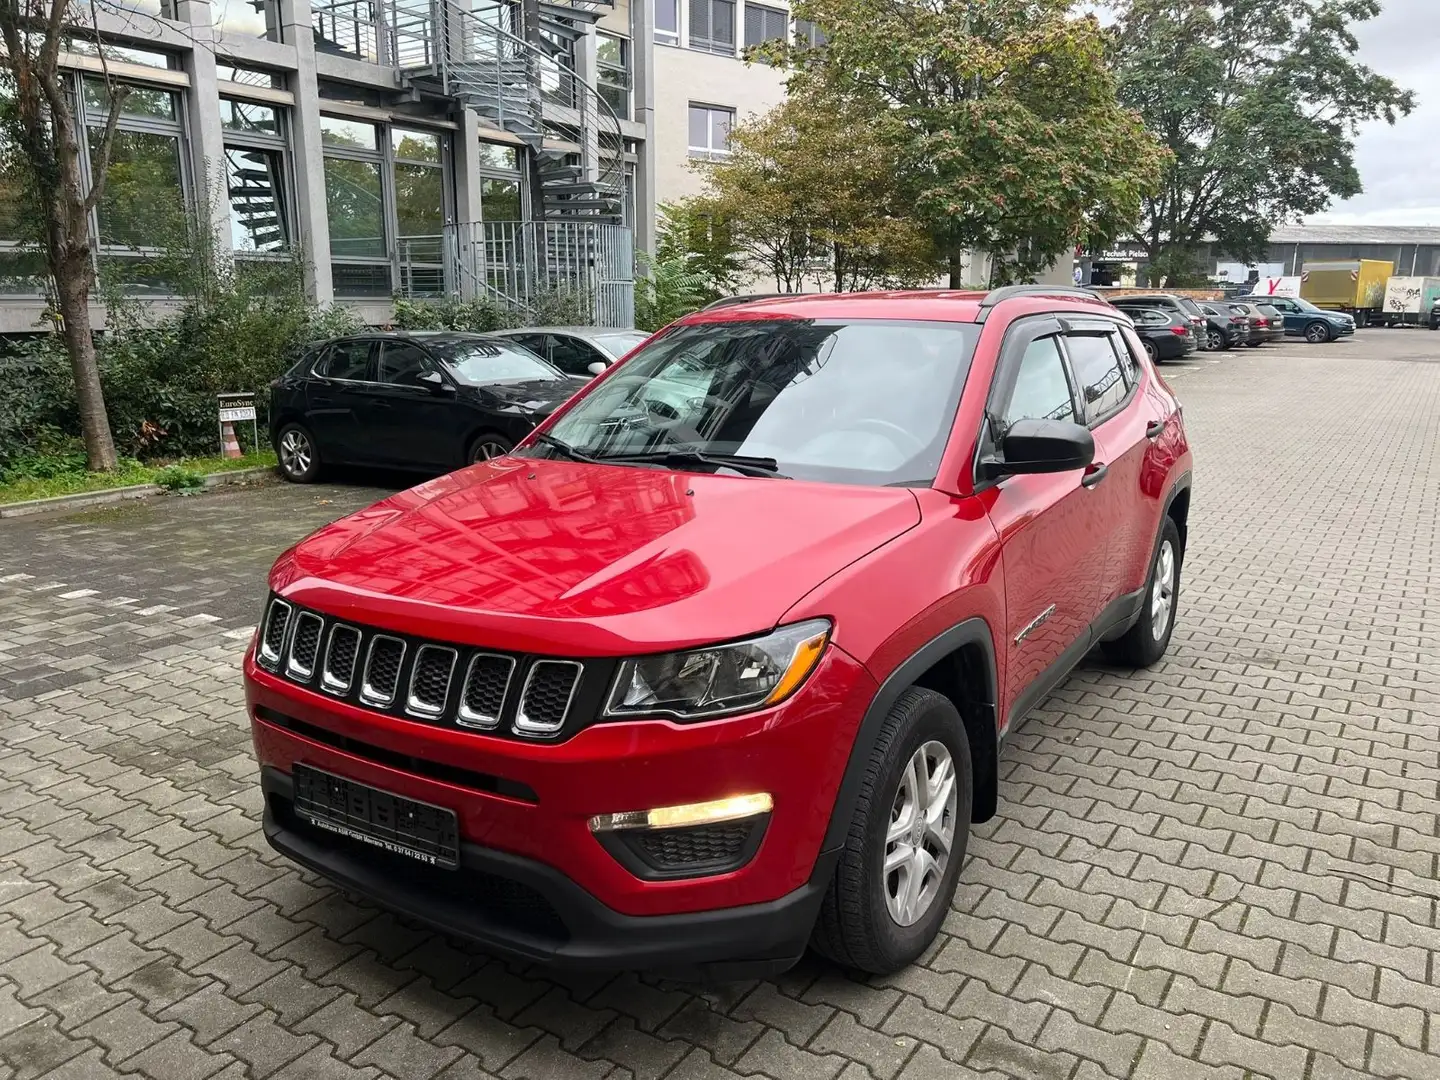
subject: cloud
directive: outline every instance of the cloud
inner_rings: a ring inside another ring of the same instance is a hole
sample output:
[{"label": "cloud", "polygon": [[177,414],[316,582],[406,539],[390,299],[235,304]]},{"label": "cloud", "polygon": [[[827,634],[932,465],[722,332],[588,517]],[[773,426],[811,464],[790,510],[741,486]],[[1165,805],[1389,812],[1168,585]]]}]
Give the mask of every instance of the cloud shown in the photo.
[{"label": "cloud", "polygon": [[1357,27],[1358,61],[1417,93],[1418,107],[1392,127],[1382,122],[1364,125],[1356,141],[1355,159],[1365,191],[1359,196],[1335,204],[1326,213],[1313,216],[1309,221],[1341,224],[1440,225],[1440,140],[1434,136],[1440,129],[1440,65],[1434,61],[1440,41],[1440,4],[1435,0],[1387,0],[1380,16]]}]

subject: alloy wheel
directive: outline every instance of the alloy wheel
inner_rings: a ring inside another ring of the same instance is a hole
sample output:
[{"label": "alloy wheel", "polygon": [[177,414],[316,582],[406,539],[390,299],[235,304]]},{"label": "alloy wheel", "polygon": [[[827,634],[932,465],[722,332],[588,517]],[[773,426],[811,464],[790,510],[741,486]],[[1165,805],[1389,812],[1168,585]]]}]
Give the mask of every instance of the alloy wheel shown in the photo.
[{"label": "alloy wheel", "polygon": [[472,463],[477,463],[501,456],[509,452],[509,445],[499,440],[489,439],[483,439],[475,444],[472,453]]},{"label": "alloy wheel", "polygon": [[281,439],[279,449],[280,462],[287,475],[294,477],[304,476],[310,469],[314,454],[309,438],[302,431],[292,428],[286,432]]},{"label": "alloy wheel", "polygon": [[1217,333],[1212,331],[1207,333],[1206,344],[1207,351],[1220,351],[1224,346],[1223,338]]},{"label": "alloy wheel", "polygon": [[1168,627],[1174,601],[1175,583],[1175,549],[1168,539],[1163,541],[1156,562],[1154,584],[1151,597],[1151,615],[1152,633],[1157,641],[1162,639]]},{"label": "alloy wheel", "polygon": [[898,926],[912,926],[924,916],[940,891],[954,842],[957,807],[957,791],[954,760],[942,742],[931,740],[919,747],[904,768],[891,810],[886,838],[882,885],[890,916]]}]

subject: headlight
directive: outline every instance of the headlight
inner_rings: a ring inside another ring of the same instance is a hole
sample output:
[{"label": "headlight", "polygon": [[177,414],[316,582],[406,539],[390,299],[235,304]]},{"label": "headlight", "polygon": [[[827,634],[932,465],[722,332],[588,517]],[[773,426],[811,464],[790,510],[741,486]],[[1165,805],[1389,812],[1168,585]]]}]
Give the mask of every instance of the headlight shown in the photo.
[{"label": "headlight", "polygon": [[776,704],[792,695],[820,661],[832,627],[828,620],[818,619],[783,627],[764,637],[690,651],[622,661],[605,712],[608,717],[665,715],[681,719],[699,719]]}]

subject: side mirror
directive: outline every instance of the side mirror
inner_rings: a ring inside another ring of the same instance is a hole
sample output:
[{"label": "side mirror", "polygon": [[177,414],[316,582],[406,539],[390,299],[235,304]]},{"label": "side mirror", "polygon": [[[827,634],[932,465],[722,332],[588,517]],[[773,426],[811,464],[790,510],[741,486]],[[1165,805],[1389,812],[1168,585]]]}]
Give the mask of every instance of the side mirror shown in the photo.
[{"label": "side mirror", "polygon": [[595,361],[587,365],[587,371],[593,376],[598,376],[608,369],[605,363],[599,361]]},{"label": "side mirror", "polygon": [[454,388],[449,384],[439,372],[433,371],[427,371],[418,376],[417,381],[422,385],[428,388],[432,394],[441,395],[452,392]]},{"label": "side mirror", "polygon": [[1011,425],[1001,440],[1000,456],[982,462],[982,474],[987,479],[1016,474],[1052,473],[1083,469],[1093,462],[1095,450],[1092,436],[1088,429],[1073,422],[1043,419],[1021,419]]}]

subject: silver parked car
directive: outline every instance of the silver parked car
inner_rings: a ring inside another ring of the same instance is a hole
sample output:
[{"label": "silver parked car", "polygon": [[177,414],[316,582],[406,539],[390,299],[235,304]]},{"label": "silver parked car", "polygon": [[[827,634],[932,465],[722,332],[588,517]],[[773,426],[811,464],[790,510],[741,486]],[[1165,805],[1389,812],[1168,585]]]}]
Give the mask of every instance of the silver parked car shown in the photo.
[{"label": "silver parked car", "polygon": [[597,375],[651,336],[643,331],[597,327],[571,327],[531,327],[491,332],[484,336],[501,337],[516,342],[543,358],[566,374],[584,377]]}]

